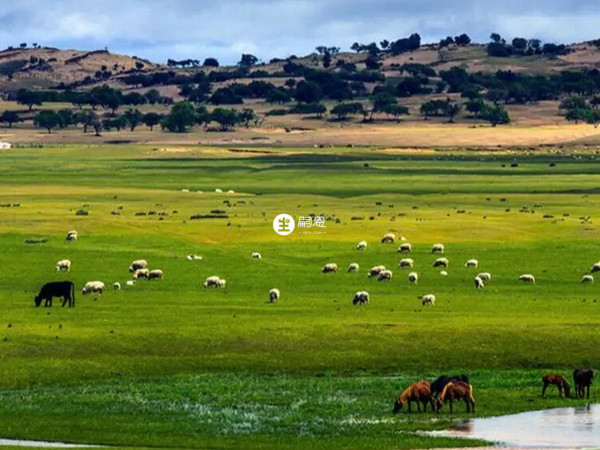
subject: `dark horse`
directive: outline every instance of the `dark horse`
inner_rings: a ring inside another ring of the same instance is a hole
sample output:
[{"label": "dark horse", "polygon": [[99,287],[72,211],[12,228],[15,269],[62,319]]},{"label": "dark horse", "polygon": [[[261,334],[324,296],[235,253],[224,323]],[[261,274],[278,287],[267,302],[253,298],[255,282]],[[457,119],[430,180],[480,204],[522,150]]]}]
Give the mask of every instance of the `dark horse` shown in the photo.
[{"label": "dark horse", "polygon": [[52,306],[52,297],[63,297],[63,301],[62,306],[64,307],[67,302],[69,307],[75,307],[75,293],[74,284],[69,281],[53,281],[55,282],[50,282],[43,285],[38,295],[34,297],[34,301],[36,308],[41,305],[42,300],[45,300],[44,306],[47,307]]},{"label": "dark horse", "polygon": [[593,370],[588,370],[574,369],[573,376],[574,384],[576,391],[576,397],[580,398],[584,398],[585,391],[587,387],[587,399],[589,399],[589,392],[592,382],[594,375]]},{"label": "dark horse", "polygon": [[542,397],[545,397],[546,390],[549,385],[554,385],[558,387],[559,396],[564,397],[570,397],[570,386],[567,380],[563,375],[559,374],[550,373],[543,375],[542,380],[543,384]]},{"label": "dark horse", "polygon": [[439,377],[431,383],[431,391],[432,395],[436,397],[439,396],[447,383],[454,381],[460,381],[464,382],[468,384],[469,380],[468,376],[465,373],[460,375],[455,375],[451,376],[443,375]]}]

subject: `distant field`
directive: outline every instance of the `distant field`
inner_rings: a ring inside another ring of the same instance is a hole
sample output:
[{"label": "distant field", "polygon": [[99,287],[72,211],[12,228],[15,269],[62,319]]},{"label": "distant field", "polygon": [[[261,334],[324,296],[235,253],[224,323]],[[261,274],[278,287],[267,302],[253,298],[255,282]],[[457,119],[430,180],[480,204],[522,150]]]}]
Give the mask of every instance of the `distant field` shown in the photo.
[{"label": "distant field", "polygon": [[[523,156],[513,168],[513,153],[379,151],[345,148],[247,147],[245,153],[214,147],[65,145],[0,151],[0,205],[12,205],[0,208],[0,361],[0,437],[47,439],[127,446],[303,447],[326,444],[333,448],[407,448],[466,445],[459,441],[415,436],[413,430],[447,427],[465,412],[441,414],[441,421],[430,421],[431,416],[391,416],[392,399],[412,380],[445,372],[470,373],[481,416],[583,402],[539,397],[539,377],[547,369],[569,374],[575,366],[599,367],[600,307],[598,285],[580,285],[581,277],[598,258],[600,165],[593,154]],[[35,309],[32,299],[42,283],[55,279],[70,279],[78,286],[76,308]],[[327,215],[325,234],[276,235],[270,223],[278,213]],[[411,286],[398,266],[397,246],[378,243],[381,236],[390,230],[412,242],[418,286]],[[139,257],[165,272],[165,279],[112,291],[111,284],[129,279],[128,264]],[[447,278],[431,267],[435,256],[428,253],[433,242],[445,242],[450,265]],[[367,269],[381,263],[395,271],[390,284],[366,278]],[[80,294],[83,283],[102,279],[109,289],[97,300]],[[227,278],[226,290],[203,290],[202,281],[211,274]],[[494,275],[484,290],[475,291],[472,279],[479,269]],[[355,290],[369,290],[372,304],[364,307],[351,306]],[[224,209],[227,219],[190,220],[191,215]],[[73,262],[71,274],[55,274],[54,263],[65,257]],[[428,293],[438,296],[435,307],[422,307],[416,296]],[[267,292],[277,286],[283,295],[278,304],[268,304]],[[322,275],[321,266],[336,261],[341,273]],[[536,274],[536,285],[518,284],[521,273]],[[63,240],[69,229],[79,230],[78,242]],[[480,269],[462,267],[469,257],[480,260]],[[356,242],[365,239],[370,244],[366,252],[355,251]],[[360,263],[359,274],[345,273],[350,262]],[[48,238],[48,243],[24,244],[28,237]],[[185,260],[190,252],[204,256],[200,263]],[[251,260],[251,251],[261,251],[263,260]],[[85,209],[89,216],[75,216],[77,209]],[[214,193],[216,187],[236,194]]]}]

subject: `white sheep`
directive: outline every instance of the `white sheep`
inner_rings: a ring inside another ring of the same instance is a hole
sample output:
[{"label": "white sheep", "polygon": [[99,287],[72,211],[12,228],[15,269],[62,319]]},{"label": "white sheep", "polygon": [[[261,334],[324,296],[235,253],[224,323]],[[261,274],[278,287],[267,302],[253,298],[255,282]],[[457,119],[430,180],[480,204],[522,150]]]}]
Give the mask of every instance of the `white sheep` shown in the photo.
[{"label": "white sheep", "polygon": [[424,306],[429,304],[430,305],[435,305],[435,302],[436,298],[434,294],[427,294],[417,298],[420,298],[422,301],[422,305]]},{"label": "white sheep", "polygon": [[116,290],[121,290],[121,284],[119,282],[115,282],[114,284],[113,282],[113,289]]},{"label": "white sheep", "polygon": [[137,269],[134,273],[132,278],[136,280],[142,278],[148,278],[149,274],[150,271],[146,268],[141,268],[143,269]]},{"label": "white sheep", "polygon": [[70,271],[71,265],[71,261],[67,259],[65,259],[58,261],[56,264],[56,271]]},{"label": "white sheep", "polygon": [[251,255],[252,258],[255,259],[262,259],[262,255],[258,252],[253,252]]},{"label": "white sheep", "polygon": [[381,243],[394,243],[396,237],[394,233],[388,233],[384,235],[381,240]]},{"label": "white sheep", "polygon": [[136,284],[136,280],[127,280],[126,283],[127,286],[134,286]]},{"label": "white sheep", "polygon": [[102,294],[105,287],[104,283],[100,281],[91,281],[86,283],[82,290],[82,294],[87,295],[85,294],[92,293],[97,293]]},{"label": "white sheep", "polygon": [[356,249],[359,250],[364,250],[366,249],[368,244],[367,243],[366,241],[361,241],[356,245]]},{"label": "white sheep", "polygon": [[386,270],[386,267],[384,265],[380,265],[378,266],[374,266],[369,270],[368,277],[370,278],[374,276],[377,276],[381,271]]},{"label": "white sheep", "polygon": [[600,271],[600,262],[597,262],[591,267],[590,272],[593,273]]},{"label": "white sheep", "polygon": [[443,276],[448,276],[448,272],[444,270],[442,270],[441,272],[440,270],[440,275]]},{"label": "white sheep", "polygon": [[163,279],[164,274],[162,270],[158,269],[154,269],[154,270],[149,271],[147,276],[148,280],[155,279]]},{"label": "white sheep", "polygon": [[217,283],[217,287],[220,288],[225,288],[226,286],[227,281],[224,279],[219,279]]},{"label": "white sheep", "polygon": [[484,281],[490,281],[492,277],[490,273],[488,272],[483,272],[481,273],[480,273],[476,276],[478,277]]},{"label": "white sheep", "polygon": [[398,248],[398,252],[400,253],[405,252],[409,253],[412,252],[412,245],[409,243],[402,243]]},{"label": "white sheep", "polygon": [[274,288],[269,291],[269,299],[270,303],[273,303],[279,300],[280,296],[280,291],[276,288]]},{"label": "white sheep", "polygon": [[533,275],[529,274],[524,274],[519,277],[519,281],[526,283],[530,283],[535,284],[535,278]]},{"label": "white sheep", "polygon": [[78,233],[76,230],[72,230],[68,232],[66,238],[67,241],[77,240],[78,238]]},{"label": "white sheep", "polygon": [[411,284],[417,284],[418,280],[418,274],[415,272],[410,272],[408,275],[408,279]]},{"label": "white sheep", "polygon": [[484,281],[478,276],[477,275],[474,279],[474,284],[476,289],[482,289],[484,286]]},{"label": "white sheep", "polygon": [[584,275],[581,280],[581,283],[584,284],[592,284],[594,281],[594,277],[591,275]]},{"label": "white sheep", "polygon": [[215,193],[221,193],[223,192],[222,189],[218,188],[215,188]]},{"label": "white sheep", "polygon": [[467,268],[477,268],[478,266],[478,260],[476,259],[468,259],[470,260],[466,261],[465,266]]},{"label": "white sheep", "polygon": [[392,271],[386,269],[380,272],[377,277],[377,281],[391,281],[393,276],[393,275]]},{"label": "white sheep", "polygon": [[361,304],[367,304],[370,302],[369,293],[366,291],[357,291],[354,295],[353,299],[353,303],[354,305]]},{"label": "white sheep", "polygon": [[133,273],[137,270],[140,269],[144,269],[148,267],[148,263],[147,261],[143,259],[139,259],[132,262],[129,268],[129,272]]},{"label": "white sheep", "polygon": [[404,268],[409,267],[413,267],[414,265],[414,260],[410,258],[404,258],[403,260],[402,258],[398,264],[399,267]]},{"label": "white sheep", "polygon": [[438,267],[442,267],[447,268],[449,264],[449,262],[447,258],[439,258],[434,261],[433,266],[434,268]]},{"label": "white sheep", "polygon": [[432,246],[431,253],[434,254],[436,253],[443,254],[445,250],[445,246],[444,245],[440,243],[437,243]]},{"label": "white sheep", "polygon": [[359,268],[359,264],[357,263],[352,263],[348,265],[347,272],[358,272]]},{"label": "white sheep", "polygon": [[219,287],[219,285],[220,277],[216,276],[210,276],[209,278],[208,276],[203,284],[203,287],[207,288],[208,287]]},{"label": "white sheep", "polygon": [[338,272],[338,268],[337,264],[333,263],[329,263],[322,267],[322,273],[336,273]]}]

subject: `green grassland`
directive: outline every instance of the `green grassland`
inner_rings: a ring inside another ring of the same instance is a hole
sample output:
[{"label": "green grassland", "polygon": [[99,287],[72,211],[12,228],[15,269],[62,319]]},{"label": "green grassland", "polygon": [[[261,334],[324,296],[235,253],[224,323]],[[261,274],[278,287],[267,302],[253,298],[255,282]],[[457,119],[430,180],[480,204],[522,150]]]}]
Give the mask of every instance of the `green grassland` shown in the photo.
[{"label": "green grassland", "polygon": [[[428,155],[384,154],[363,149],[257,149],[242,155],[219,148],[200,147],[162,153],[148,146],[60,146],[0,152],[0,206],[0,239],[0,437],[47,439],[128,446],[177,447],[262,447],[405,448],[466,445],[462,441],[413,435],[411,431],[446,427],[465,413],[391,416],[393,397],[411,381],[449,371],[470,373],[480,415],[493,415],[554,406],[584,404],[574,399],[539,398],[541,374],[550,369],[569,374],[575,366],[598,367],[600,308],[598,285],[580,285],[581,276],[600,258],[598,221],[600,164],[592,155],[542,155],[519,158],[519,167],[509,167],[515,156],[434,152]],[[76,308],[34,308],[33,297],[45,281],[70,278],[78,287]],[[272,229],[273,218],[283,212],[296,217],[313,213],[328,216],[323,235],[297,229],[291,236],[278,236]],[[390,230],[412,242],[418,286],[411,286],[398,264],[397,246],[378,243],[381,236]],[[165,271],[165,279],[125,287],[130,261],[140,258]],[[428,250],[434,242],[444,242],[450,264],[448,277],[441,277]],[[390,284],[366,278],[367,269],[381,263],[395,271]],[[79,293],[84,282],[102,279],[109,289],[98,299]],[[228,279],[225,290],[202,289],[202,281],[212,274]],[[493,278],[482,291],[475,291],[472,280],[477,271],[491,271]],[[370,292],[371,305],[356,308],[351,301],[355,290]],[[54,262],[67,257],[73,262],[71,274],[56,274]],[[190,220],[190,216],[224,209],[229,218]],[[436,306],[423,308],[416,296],[435,293]],[[283,297],[277,304],[268,304],[268,290],[278,287]],[[336,261],[341,273],[321,274],[322,265]],[[536,285],[518,284],[521,273],[534,273]],[[465,269],[464,262],[473,257],[480,261],[480,269]],[[69,229],[79,230],[79,241],[64,241]],[[361,265],[358,275],[344,272],[352,261]],[[47,243],[24,244],[29,237],[47,237]],[[356,242],[365,239],[370,245],[365,252],[355,250]],[[190,252],[202,255],[203,261],[186,261]],[[122,282],[123,291],[111,291],[114,281]],[[251,251],[260,251],[264,259],[251,260]],[[235,194],[215,193],[215,188],[235,190]],[[74,214],[80,208],[90,212],[86,217]]]}]

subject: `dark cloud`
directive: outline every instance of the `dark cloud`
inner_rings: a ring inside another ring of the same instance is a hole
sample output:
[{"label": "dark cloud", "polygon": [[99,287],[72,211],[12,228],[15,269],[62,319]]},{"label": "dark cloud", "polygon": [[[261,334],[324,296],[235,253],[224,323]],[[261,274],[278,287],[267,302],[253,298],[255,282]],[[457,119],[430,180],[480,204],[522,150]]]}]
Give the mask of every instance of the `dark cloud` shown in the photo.
[{"label": "dark cloud", "polygon": [[416,31],[420,33],[424,41],[436,41],[445,36],[466,32],[478,41],[486,41],[493,30],[508,38],[519,36],[540,38],[545,41],[576,42],[599,37],[600,10],[596,0],[560,1],[471,0],[457,1],[433,0],[224,0],[218,1],[184,0],[66,0],[47,2],[32,0],[3,0],[1,13],[0,45],[13,45],[25,42],[64,48],[90,49],[108,47],[111,51],[132,54],[158,61],[170,58],[203,58],[211,55],[225,62],[236,62],[242,52],[251,52],[264,59],[309,53],[319,44],[335,45],[347,49],[354,42],[370,42],[384,39],[393,40]]}]

